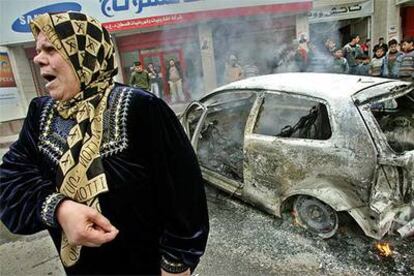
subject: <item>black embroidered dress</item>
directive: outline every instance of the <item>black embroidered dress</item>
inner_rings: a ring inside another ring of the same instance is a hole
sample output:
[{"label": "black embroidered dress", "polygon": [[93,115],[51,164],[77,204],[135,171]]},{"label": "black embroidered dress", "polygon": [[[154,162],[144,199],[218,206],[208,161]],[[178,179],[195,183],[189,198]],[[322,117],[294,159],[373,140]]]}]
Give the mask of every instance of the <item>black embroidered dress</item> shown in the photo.
[{"label": "black embroidered dress", "polygon": [[[159,274],[161,255],[184,263],[193,268],[197,265],[200,256],[204,253],[209,229],[207,208],[202,178],[195,154],[182,128],[175,115],[164,102],[149,93],[117,84],[109,96],[108,107],[104,115],[104,134],[100,151],[109,187],[109,192],[98,195],[102,212],[120,232],[113,241],[96,248],[82,247],[80,260],[73,267],[67,268],[67,273],[96,274]],[[47,227],[40,218],[41,205],[47,196],[57,191],[55,179],[59,159],[66,150],[66,139],[74,121],[61,119],[54,109],[55,102],[49,97],[39,97],[32,101],[18,140],[4,156],[0,174],[0,216],[2,221],[13,233],[24,234],[31,234],[47,228],[59,250],[60,246],[61,230]]]}]

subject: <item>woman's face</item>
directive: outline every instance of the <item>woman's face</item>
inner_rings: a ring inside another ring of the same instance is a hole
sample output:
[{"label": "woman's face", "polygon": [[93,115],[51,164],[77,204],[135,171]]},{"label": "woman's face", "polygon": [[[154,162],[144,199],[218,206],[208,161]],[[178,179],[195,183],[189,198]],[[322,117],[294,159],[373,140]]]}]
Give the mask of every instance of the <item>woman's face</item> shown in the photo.
[{"label": "woman's face", "polygon": [[42,77],[47,80],[46,88],[52,98],[56,100],[61,100],[65,101],[70,99],[80,92],[80,82],[78,78],[75,74],[71,66],[53,46],[42,32],[40,32],[37,37],[36,42],[36,48],[37,54],[34,58],[34,62],[40,66],[40,72]]}]

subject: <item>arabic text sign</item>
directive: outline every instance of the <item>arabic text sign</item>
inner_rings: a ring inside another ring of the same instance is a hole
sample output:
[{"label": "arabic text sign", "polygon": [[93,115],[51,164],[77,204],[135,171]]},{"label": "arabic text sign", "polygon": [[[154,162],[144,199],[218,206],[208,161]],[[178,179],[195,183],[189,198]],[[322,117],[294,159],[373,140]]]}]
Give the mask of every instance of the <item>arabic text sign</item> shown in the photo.
[{"label": "arabic text sign", "polygon": [[179,4],[180,2],[187,3],[191,2],[206,1],[204,0],[181,0],[183,1],[177,0],[130,0],[101,0],[101,13],[108,17],[113,17],[115,12],[126,11],[133,9],[138,14],[142,12],[144,8],[159,6],[166,5]]},{"label": "arabic text sign", "polygon": [[121,21],[119,22],[107,23],[103,24],[108,31],[116,31],[133,29],[145,27],[149,27],[166,25],[171,24],[184,22],[186,17],[185,15],[179,15],[171,15],[155,17],[139,19]]},{"label": "arabic text sign", "polygon": [[354,4],[330,6],[312,10],[309,14],[309,23],[314,23],[334,21],[363,17],[370,16],[373,12],[373,4],[372,0],[369,0],[364,2]]},{"label": "arabic text sign", "polygon": [[226,18],[238,16],[246,16],[264,14],[280,14],[280,15],[293,13],[300,11],[305,12],[310,10],[310,3],[302,2],[296,2],[298,3],[282,4],[276,4],[255,6],[213,10],[206,10],[194,12],[181,13],[177,13],[169,15],[157,16],[141,18],[136,18],[125,20],[108,22],[103,25],[110,31],[120,31],[133,29],[172,24],[195,22],[204,20],[208,20],[222,18]]}]

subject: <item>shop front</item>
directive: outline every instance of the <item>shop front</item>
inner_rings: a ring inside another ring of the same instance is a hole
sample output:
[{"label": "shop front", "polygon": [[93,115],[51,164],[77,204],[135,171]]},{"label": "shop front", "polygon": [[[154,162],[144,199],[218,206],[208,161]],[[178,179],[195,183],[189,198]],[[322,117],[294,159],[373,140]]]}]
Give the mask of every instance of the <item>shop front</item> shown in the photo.
[{"label": "shop front", "polygon": [[359,34],[361,41],[361,43],[371,36],[371,31],[370,27],[371,23],[371,17],[374,12],[374,4],[373,0],[353,1],[332,1],[327,4],[327,1],[315,1],[314,7],[309,14],[310,31],[311,41],[316,41],[323,44],[325,40],[329,38],[334,40],[338,46],[343,46],[350,41],[351,34]]},{"label": "shop front", "polygon": [[190,26],[173,29],[169,29],[129,35],[116,38],[119,52],[121,58],[122,78],[125,83],[128,83],[129,78],[133,69],[134,62],[140,61],[147,68],[149,64],[153,64],[154,69],[159,73],[160,78],[159,85],[161,97],[170,103],[170,91],[167,78],[171,60],[173,60],[181,70],[183,81],[183,88],[186,102],[194,97],[190,94],[198,88],[194,80],[202,78],[201,59],[198,40],[198,32],[196,26]]}]

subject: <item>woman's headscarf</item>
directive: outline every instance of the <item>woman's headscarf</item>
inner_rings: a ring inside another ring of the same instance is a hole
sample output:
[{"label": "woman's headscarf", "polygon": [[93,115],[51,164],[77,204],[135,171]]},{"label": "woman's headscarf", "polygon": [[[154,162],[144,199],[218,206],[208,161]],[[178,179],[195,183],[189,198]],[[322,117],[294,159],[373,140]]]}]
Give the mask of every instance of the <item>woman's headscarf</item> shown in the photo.
[{"label": "woman's headscarf", "polygon": [[[84,14],[76,12],[66,12],[55,14],[44,14],[37,17],[30,24],[33,34],[36,38],[41,31],[58,52],[71,66],[80,83],[80,92],[68,101],[58,101],[56,107],[59,114],[65,119],[72,118],[77,122],[70,131],[67,140],[68,149],[62,156],[60,160],[57,175],[57,185],[60,192],[75,201],[86,204],[100,211],[98,196],[100,193],[108,191],[108,187],[99,152],[103,134],[103,115],[107,105],[107,98],[113,86],[113,77],[117,72],[114,57],[114,47],[108,32],[97,20]],[[70,246],[64,233],[62,233],[61,258],[64,265],[68,267],[73,265],[79,260],[81,246]]]}]

